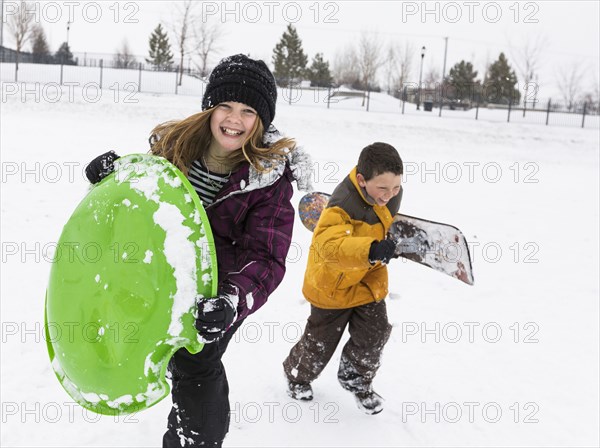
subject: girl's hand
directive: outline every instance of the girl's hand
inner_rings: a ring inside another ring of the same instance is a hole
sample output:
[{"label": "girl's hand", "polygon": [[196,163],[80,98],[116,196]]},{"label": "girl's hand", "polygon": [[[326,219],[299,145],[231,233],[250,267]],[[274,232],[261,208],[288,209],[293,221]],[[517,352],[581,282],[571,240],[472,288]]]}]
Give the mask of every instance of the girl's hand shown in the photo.
[{"label": "girl's hand", "polygon": [[237,312],[227,294],[212,298],[204,299],[200,299],[197,304],[198,313],[196,319],[195,326],[201,338],[204,343],[210,343],[214,342],[222,337],[232,324],[236,318]]},{"label": "girl's hand", "polygon": [[86,168],[86,176],[90,182],[90,183],[95,184],[99,182],[114,171],[114,161],[120,157],[113,151],[109,151],[93,159]]}]

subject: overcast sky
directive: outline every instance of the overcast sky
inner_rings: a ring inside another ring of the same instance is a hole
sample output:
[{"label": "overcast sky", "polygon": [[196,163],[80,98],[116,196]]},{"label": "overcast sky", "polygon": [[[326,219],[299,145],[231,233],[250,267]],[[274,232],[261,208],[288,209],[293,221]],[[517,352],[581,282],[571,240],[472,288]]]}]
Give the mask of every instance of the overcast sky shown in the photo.
[{"label": "overcast sky", "polygon": [[[582,68],[584,86],[590,91],[599,79],[599,1],[546,1],[524,2],[503,1],[411,2],[288,2],[284,1],[246,2],[207,2],[196,3],[197,19],[221,24],[224,33],[218,55],[210,61],[212,66],[220,57],[241,52],[264,59],[270,64],[272,51],[289,21],[295,25],[303,42],[303,47],[310,59],[319,51],[332,63],[336,52],[348,45],[355,43],[362,32],[377,33],[383,47],[392,42],[402,45],[408,41],[415,49],[413,78],[417,82],[421,46],[425,46],[424,75],[433,68],[441,73],[444,54],[444,37],[448,37],[447,69],[462,59],[471,61],[482,76],[486,64],[496,59],[501,50],[506,53],[510,62],[518,59],[518,51],[528,41],[543,40],[545,44],[539,69],[540,98],[556,95],[556,80],[558,71],[567,69],[576,64]],[[35,14],[36,20],[44,26],[52,52],[67,38],[67,21],[71,19],[69,43],[74,53],[115,53],[125,38],[134,54],[147,56],[149,35],[159,22],[169,29],[176,16],[175,1],[157,1],[66,1],[62,2],[39,2]],[[17,2],[4,0],[5,18],[13,12]],[[14,41],[4,27],[4,45],[14,48]]]}]

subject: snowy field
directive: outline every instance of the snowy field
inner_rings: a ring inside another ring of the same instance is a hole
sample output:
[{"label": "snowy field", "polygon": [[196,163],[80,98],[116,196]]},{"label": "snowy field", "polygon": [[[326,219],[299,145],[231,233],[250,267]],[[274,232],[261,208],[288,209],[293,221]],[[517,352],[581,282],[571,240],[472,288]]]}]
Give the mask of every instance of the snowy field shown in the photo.
[{"label": "snowy field", "polygon": [[[505,122],[505,111],[485,111],[499,119],[474,121],[458,111],[443,119],[424,112],[399,115],[398,101],[383,95],[373,95],[370,113],[363,112],[357,99],[345,100],[329,109],[306,96],[291,106],[280,100],[275,125],[302,144],[314,156],[316,189],[330,193],[354,165],[361,148],[375,141],[389,142],[399,150],[405,162],[403,213],[455,224],[462,229],[471,246],[476,285],[471,287],[416,264],[395,260],[390,267],[389,317],[394,327],[374,388],[386,399],[385,410],[377,416],[365,416],[356,408],[352,396],[336,383],[339,350],[314,386],[315,401],[302,404],[287,398],[281,363],[299,336],[310,310],[300,291],[311,236],[297,218],[286,278],[264,308],[249,318],[235,337],[225,357],[232,408],[232,424],[225,445],[234,447],[515,446],[599,446],[599,352],[598,255],[599,199],[599,130]],[[100,417],[78,407],[58,383],[50,367],[43,332],[44,293],[50,269],[50,251],[68,217],[88,189],[82,173],[85,163],[110,148],[121,154],[147,151],[148,132],[158,122],[189,116],[199,110],[201,99],[190,96],[136,94],[130,97],[104,89],[95,103],[78,88],[70,98],[66,89],[55,103],[43,96],[3,95],[1,106],[1,215],[2,247],[1,304],[2,333],[1,356],[2,446],[73,447],[85,446],[160,447],[171,402],[168,398],[149,410],[129,416]]]}]

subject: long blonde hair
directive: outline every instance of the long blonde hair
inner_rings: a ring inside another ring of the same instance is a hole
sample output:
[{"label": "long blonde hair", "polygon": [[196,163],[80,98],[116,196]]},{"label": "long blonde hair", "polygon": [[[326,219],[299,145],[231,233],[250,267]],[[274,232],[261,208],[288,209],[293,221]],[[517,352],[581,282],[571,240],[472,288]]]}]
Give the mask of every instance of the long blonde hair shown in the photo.
[{"label": "long blonde hair", "polygon": [[[214,107],[180,120],[169,121],[158,125],[151,131],[150,141],[152,154],[164,157],[172,163],[186,175],[193,161],[201,158],[209,148],[212,138],[212,133],[210,127],[210,120]],[[240,151],[236,151],[221,160],[235,166],[245,161],[254,167],[258,172],[267,172],[273,169],[278,161],[284,161],[287,153],[293,151],[296,146],[295,141],[290,138],[282,138],[269,146],[263,143],[264,126],[258,116],[248,137],[243,143]]]}]

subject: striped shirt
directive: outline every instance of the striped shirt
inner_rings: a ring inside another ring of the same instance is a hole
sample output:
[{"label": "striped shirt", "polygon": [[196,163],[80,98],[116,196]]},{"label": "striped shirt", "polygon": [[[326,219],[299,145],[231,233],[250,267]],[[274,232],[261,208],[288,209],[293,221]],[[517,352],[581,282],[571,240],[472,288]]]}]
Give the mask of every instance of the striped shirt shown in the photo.
[{"label": "striped shirt", "polygon": [[225,175],[209,172],[207,168],[198,160],[195,160],[189,170],[188,179],[198,194],[204,206],[207,206],[213,203],[216,195],[227,182],[231,173]]}]

